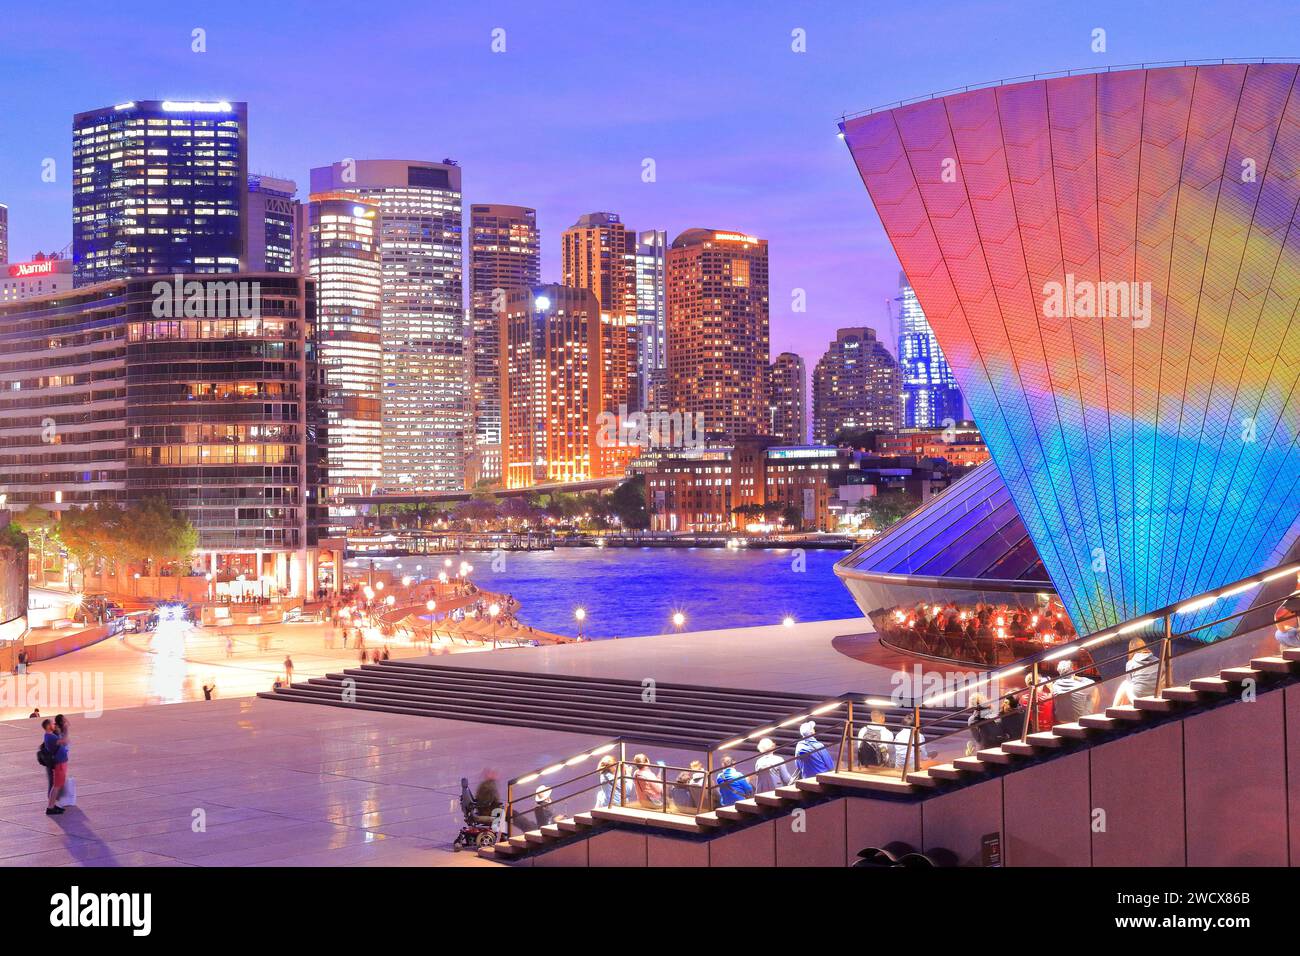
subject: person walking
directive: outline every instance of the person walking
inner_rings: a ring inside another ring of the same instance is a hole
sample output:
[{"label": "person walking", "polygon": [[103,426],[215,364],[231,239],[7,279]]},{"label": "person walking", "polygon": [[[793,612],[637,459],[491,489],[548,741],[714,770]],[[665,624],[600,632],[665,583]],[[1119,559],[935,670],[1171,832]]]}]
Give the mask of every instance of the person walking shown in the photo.
[{"label": "person walking", "polygon": [[286,684],[292,684],[293,679],[294,665],[291,657],[287,653],[284,664],[286,679]]}]

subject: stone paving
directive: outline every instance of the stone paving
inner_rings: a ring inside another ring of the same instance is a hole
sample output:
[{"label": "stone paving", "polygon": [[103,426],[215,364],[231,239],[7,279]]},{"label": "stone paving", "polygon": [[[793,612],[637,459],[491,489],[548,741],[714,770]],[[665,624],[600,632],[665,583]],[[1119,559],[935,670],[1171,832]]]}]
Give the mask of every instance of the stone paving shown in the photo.
[{"label": "stone paving", "polygon": [[492,865],[471,852],[452,853],[450,846],[462,820],[456,801],[462,775],[477,783],[486,767],[498,772],[503,797],[507,780],[595,743],[581,735],[414,717],[359,712],[251,698],[113,710],[96,719],[73,717],[70,774],[77,781],[78,805],[59,816],[44,815],[44,772],[33,757],[40,738],[36,720],[0,722],[0,866],[369,866]]}]

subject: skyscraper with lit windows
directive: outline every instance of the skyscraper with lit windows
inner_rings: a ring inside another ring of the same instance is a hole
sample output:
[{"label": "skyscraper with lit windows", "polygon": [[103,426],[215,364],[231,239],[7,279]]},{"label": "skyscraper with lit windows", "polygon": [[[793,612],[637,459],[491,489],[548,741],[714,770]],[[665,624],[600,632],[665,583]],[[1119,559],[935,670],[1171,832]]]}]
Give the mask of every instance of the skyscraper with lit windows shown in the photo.
[{"label": "skyscraper with lit windows", "polygon": [[901,382],[898,364],[870,327],[838,329],[836,337],[815,367],[813,381],[813,441],[818,444],[831,444],[842,430],[856,430],[895,432],[899,429],[901,406],[900,396]]},{"label": "skyscraper with lit windows", "polygon": [[622,223],[617,213],[597,212],[581,216],[562,236],[562,282],[564,286],[591,290],[599,304],[604,337],[602,352],[604,365],[602,402],[605,410],[616,414],[621,404],[634,411],[640,406],[638,374],[637,234]]},{"label": "skyscraper with lit windows", "polygon": [[539,285],[540,279],[540,237],[534,208],[501,204],[473,204],[470,211],[469,264],[472,335],[472,397],[474,478],[495,481],[501,477],[500,324],[508,292]]},{"label": "skyscraper with lit windows", "polygon": [[804,360],[797,353],[783,352],[772,363],[768,372],[769,435],[786,445],[804,445],[808,440],[806,389],[807,383]]},{"label": "skyscraper with lit windows", "polygon": [[671,412],[702,413],[706,436],[728,443],[745,436],[765,434],[769,426],[766,396],[766,376],[769,358],[768,242],[744,233],[696,228],[680,233],[667,252],[667,357]]},{"label": "skyscraper with lit windows", "polygon": [[383,483],[388,489],[420,491],[461,490],[464,482],[464,442],[469,409],[469,382],[463,296],[461,170],[456,164],[398,160],[345,160],[311,171],[312,193],[343,192],[379,203],[382,273],[381,335],[384,361],[383,408]]},{"label": "skyscraper with lit windows", "polygon": [[247,244],[244,262],[244,271],[257,272],[295,272],[295,232],[300,203],[295,198],[297,187],[294,181],[253,173],[248,180]]},{"label": "skyscraper with lit windows", "polygon": [[946,360],[913,290],[905,275],[900,273],[900,294],[897,300],[900,308],[900,328],[898,344],[898,361],[902,383],[902,426],[909,428],[929,428],[944,427],[946,421],[956,422],[962,419],[963,401],[951,368]]},{"label": "skyscraper with lit windows", "polygon": [[506,488],[528,487],[538,483],[579,481],[606,476],[600,438],[604,335],[599,303],[592,291],[556,285],[544,285],[509,293],[500,330],[502,419],[502,474]]},{"label": "skyscraper with lit windows", "polygon": [[323,403],[328,427],[329,497],[349,494],[369,494],[382,483],[382,411],[383,359],[381,340],[381,287],[380,214],[378,202],[338,192],[313,194],[308,201],[306,223],[307,273],[316,283],[318,359],[324,378]]},{"label": "skyscraper with lit windows", "polygon": [[636,285],[638,340],[638,372],[641,408],[650,411],[668,411],[667,364],[666,231],[650,230],[637,233],[636,254]]},{"label": "skyscraper with lit windows", "polygon": [[74,278],[78,286],[115,278],[178,272],[202,274],[238,272],[245,255],[248,193],[246,104],[237,102],[164,100],[127,102],[78,114],[73,119],[72,169]]}]

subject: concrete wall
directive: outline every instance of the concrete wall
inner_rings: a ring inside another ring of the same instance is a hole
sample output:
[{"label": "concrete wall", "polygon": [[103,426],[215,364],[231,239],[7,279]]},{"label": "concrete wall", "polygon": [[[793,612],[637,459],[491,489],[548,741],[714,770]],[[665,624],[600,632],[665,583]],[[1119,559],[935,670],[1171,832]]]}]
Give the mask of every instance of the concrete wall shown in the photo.
[{"label": "concrete wall", "polygon": [[955,858],[960,866],[981,866],[994,848],[1006,866],[1300,866],[1300,684],[1138,732],[983,782],[912,803],[850,796],[703,841],[651,833],[603,831],[585,841],[536,856],[535,865],[738,866],[845,866],[853,863],[861,849],[895,843]]}]

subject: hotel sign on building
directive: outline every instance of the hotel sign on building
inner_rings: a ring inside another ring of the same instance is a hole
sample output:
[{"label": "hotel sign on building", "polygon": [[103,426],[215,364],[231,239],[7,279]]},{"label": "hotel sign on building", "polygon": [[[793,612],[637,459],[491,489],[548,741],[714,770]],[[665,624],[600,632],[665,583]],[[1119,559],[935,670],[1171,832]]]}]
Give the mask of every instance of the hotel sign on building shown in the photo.
[{"label": "hotel sign on building", "polygon": [[30,261],[11,263],[0,266],[0,302],[9,302],[54,293],[72,287],[72,259],[47,258],[41,257]]}]

